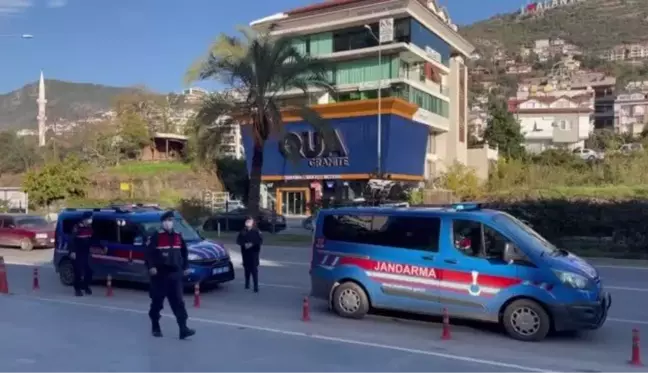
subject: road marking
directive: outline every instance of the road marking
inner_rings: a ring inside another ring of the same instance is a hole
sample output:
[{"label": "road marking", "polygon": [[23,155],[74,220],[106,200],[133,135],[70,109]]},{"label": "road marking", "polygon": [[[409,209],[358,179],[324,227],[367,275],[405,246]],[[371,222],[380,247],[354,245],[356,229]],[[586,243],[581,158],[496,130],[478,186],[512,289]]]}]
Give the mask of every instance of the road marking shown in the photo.
[{"label": "road marking", "polygon": [[622,290],[627,291],[647,292],[648,292],[648,288],[640,288],[630,287],[618,286],[614,286],[604,285],[604,289]]},{"label": "road marking", "polygon": [[612,318],[608,317],[607,320],[608,321],[623,323],[637,324],[644,325],[648,325],[648,321],[635,320],[618,318]]},{"label": "road marking", "polygon": [[[430,356],[465,362],[487,365],[516,370],[520,370],[534,372],[552,372],[545,369],[531,367],[491,360],[482,359],[448,353],[435,352],[395,346],[350,339],[340,338],[276,328],[271,328],[254,325],[218,320],[194,317],[189,317],[190,321],[236,328],[241,328],[295,337],[306,338],[339,343],[403,352],[412,354]],[[139,314],[148,314],[148,311],[128,308],[86,303],[82,302],[25,295],[20,295],[21,298],[31,299],[46,302],[55,303],[99,309]],[[172,314],[162,313],[163,317],[174,318]]]},{"label": "road marking", "polygon": [[648,270],[648,267],[636,266],[632,266],[612,265],[598,265],[594,264],[594,267],[599,268],[621,269],[640,270]]}]

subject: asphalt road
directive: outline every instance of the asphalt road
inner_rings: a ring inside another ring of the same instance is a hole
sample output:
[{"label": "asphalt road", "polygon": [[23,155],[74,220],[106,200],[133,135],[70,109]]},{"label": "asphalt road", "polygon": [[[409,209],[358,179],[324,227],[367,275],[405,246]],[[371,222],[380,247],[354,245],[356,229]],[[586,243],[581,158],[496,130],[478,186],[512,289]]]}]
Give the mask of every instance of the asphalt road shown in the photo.
[{"label": "asphalt road", "polygon": [[[177,327],[172,318],[166,318],[163,325],[165,339],[150,338],[147,315],[148,297],[146,291],[129,287],[117,287],[112,298],[105,297],[105,289],[97,285],[93,297],[73,298],[71,289],[61,286],[49,263],[52,251],[37,251],[30,253],[1,249],[0,253],[9,264],[8,268],[11,296],[0,296],[0,331],[3,335],[0,353],[0,371],[259,371],[579,371],[584,372],[641,370],[627,365],[631,349],[631,331],[634,326],[648,336],[648,267],[632,266],[599,265],[606,288],[612,292],[614,303],[607,323],[598,331],[553,336],[540,343],[522,343],[509,339],[496,327],[475,323],[460,323],[452,325],[452,341],[440,341],[441,325],[437,319],[390,314],[373,315],[359,321],[339,318],[328,311],[325,304],[313,302],[310,323],[300,321],[302,299],[308,292],[308,262],[311,254],[307,248],[265,247],[262,255],[261,292],[257,294],[242,289],[240,265],[237,269],[237,280],[202,295],[201,309],[192,308],[192,295],[186,297],[192,325],[199,333],[190,341],[177,341]],[[41,267],[41,289],[35,292],[31,289],[33,263]],[[240,255],[232,249],[234,264],[240,264]]]}]

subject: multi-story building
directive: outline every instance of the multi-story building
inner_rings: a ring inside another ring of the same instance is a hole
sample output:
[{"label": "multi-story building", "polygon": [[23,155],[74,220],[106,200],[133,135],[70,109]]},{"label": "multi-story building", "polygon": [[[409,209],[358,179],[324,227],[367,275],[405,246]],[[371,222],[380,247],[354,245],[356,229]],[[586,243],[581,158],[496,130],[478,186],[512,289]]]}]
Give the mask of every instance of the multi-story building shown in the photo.
[{"label": "multi-story building", "polygon": [[471,109],[469,115],[468,125],[469,131],[469,135],[479,141],[483,140],[483,135],[487,125],[488,119],[488,113],[483,107],[485,103],[482,103],[482,105],[474,105]]},{"label": "multi-story building", "polygon": [[243,139],[241,130],[241,126],[237,124],[229,124],[227,125],[223,125],[223,132],[221,133],[220,146],[219,156],[225,157],[229,157],[237,159],[241,159],[245,157],[245,152],[243,144]]},{"label": "multi-story building", "polygon": [[[303,53],[329,61],[331,82],[337,89],[336,95],[312,88],[305,97],[299,90],[278,93],[288,106],[292,103],[308,103],[326,118],[336,133],[330,144],[317,137],[312,127],[295,111],[285,110],[283,117],[288,132],[285,138],[269,140],[264,150],[263,180],[275,197],[277,210],[287,214],[302,214],[307,212],[309,202],[330,196],[340,200],[360,196],[370,180],[379,179],[410,185],[438,177],[450,165],[456,162],[471,165],[469,159],[486,159],[486,149],[467,149],[467,60],[474,50],[473,46],[459,35],[446,10],[431,0],[339,0],[324,2],[281,13],[253,22],[252,27],[274,24],[273,35],[293,38],[295,48]],[[292,150],[285,147],[286,142],[297,146],[296,162],[288,159]],[[246,150],[253,145],[243,126]],[[481,164],[475,165],[480,175],[487,175]],[[471,152],[485,152],[483,157],[470,157]]]},{"label": "multi-story building", "polygon": [[594,90],[595,94],[594,105],[595,105],[594,120],[594,124],[595,128],[600,129],[606,128],[613,129],[615,121],[614,102],[616,97],[615,95],[616,77],[607,76],[603,73],[589,72],[584,72],[571,75],[569,85],[572,90],[588,91],[590,89]]},{"label": "multi-story building", "polygon": [[604,52],[599,56],[603,59],[611,61],[636,61],[648,59],[648,43],[635,43],[633,44],[625,44],[619,45],[607,51]]},{"label": "multi-story building", "polygon": [[617,95],[614,103],[615,121],[614,128],[617,133],[626,133],[634,135],[638,135],[643,131],[645,126],[648,121],[648,95],[644,92],[628,92]]},{"label": "multi-story building", "polygon": [[593,130],[594,96],[595,92],[591,89],[584,91],[546,88],[541,91],[531,91],[526,87],[521,87],[516,97],[509,99],[509,109],[520,123],[521,130],[525,138],[525,148],[530,152],[536,153],[553,148],[560,148],[573,149],[584,146],[584,142],[590,135]]}]

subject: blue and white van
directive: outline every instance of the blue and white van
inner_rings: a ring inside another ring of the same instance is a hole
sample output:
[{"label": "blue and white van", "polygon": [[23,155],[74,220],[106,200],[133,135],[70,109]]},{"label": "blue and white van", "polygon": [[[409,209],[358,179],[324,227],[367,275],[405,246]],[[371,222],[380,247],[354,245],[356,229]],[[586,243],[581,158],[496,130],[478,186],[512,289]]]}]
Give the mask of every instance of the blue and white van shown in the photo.
[{"label": "blue and white van", "polygon": [[[53,262],[62,283],[69,286],[73,281],[73,269],[67,246],[70,240],[73,227],[80,222],[82,215],[85,211],[93,211],[93,234],[96,245],[90,248],[91,254],[90,263],[96,279],[105,279],[109,274],[114,280],[148,283],[149,277],[144,258],[146,237],[161,228],[160,218],[165,211],[156,207],[149,207],[141,205],[134,205],[97,209],[66,209],[59,214],[55,234],[55,248]],[[182,218],[176,211],[174,229],[183,236],[188,248],[191,273],[183,279],[187,286],[199,283],[206,285],[228,282],[234,279],[234,269],[227,249],[222,245],[205,239]]]},{"label": "blue and white van", "polygon": [[565,250],[557,248],[528,226],[511,215],[499,211],[483,209],[480,204],[466,203],[434,208],[383,208],[361,207],[320,210],[315,224],[311,268],[312,296],[328,301],[331,308],[341,317],[362,318],[371,308],[386,309],[436,315],[443,314],[444,308],[453,317],[501,323],[511,337],[525,341],[540,341],[552,330],[562,331],[600,328],[605,321],[611,304],[611,296],[604,290],[597,271],[585,261]]}]

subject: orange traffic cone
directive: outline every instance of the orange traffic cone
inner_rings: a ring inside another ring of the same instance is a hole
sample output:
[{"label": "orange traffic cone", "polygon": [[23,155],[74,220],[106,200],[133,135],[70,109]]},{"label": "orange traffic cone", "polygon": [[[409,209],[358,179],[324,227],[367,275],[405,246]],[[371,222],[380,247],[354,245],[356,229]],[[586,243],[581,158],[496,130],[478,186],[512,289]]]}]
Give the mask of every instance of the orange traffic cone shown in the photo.
[{"label": "orange traffic cone", "polygon": [[200,298],[200,287],[199,283],[196,283],[194,286],[194,307],[196,308],[200,308],[201,301]]},{"label": "orange traffic cone", "polygon": [[307,322],[311,320],[310,317],[310,312],[309,299],[306,295],[306,297],[304,297],[302,311],[302,321]]},{"label": "orange traffic cone", "polygon": [[6,266],[4,260],[4,259],[1,255],[0,258],[0,294],[9,294],[8,283]]},{"label": "orange traffic cone", "polygon": [[441,339],[444,340],[450,340],[451,338],[449,319],[448,311],[445,307],[443,310],[443,326]]},{"label": "orange traffic cone", "polygon": [[39,280],[39,274],[38,267],[35,267],[33,271],[33,285],[32,287],[34,291],[38,290],[40,289]]},{"label": "orange traffic cone", "polygon": [[112,276],[109,274],[107,277],[107,283],[106,296],[108,297],[112,297],[113,295],[112,280]]},{"label": "orange traffic cone", "polygon": [[644,366],[641,360],[640,351],[640,337],[639,330],[635,328],[632,331],[632,344],[631,359],[629,362],[630,365],[639,366]]}]

